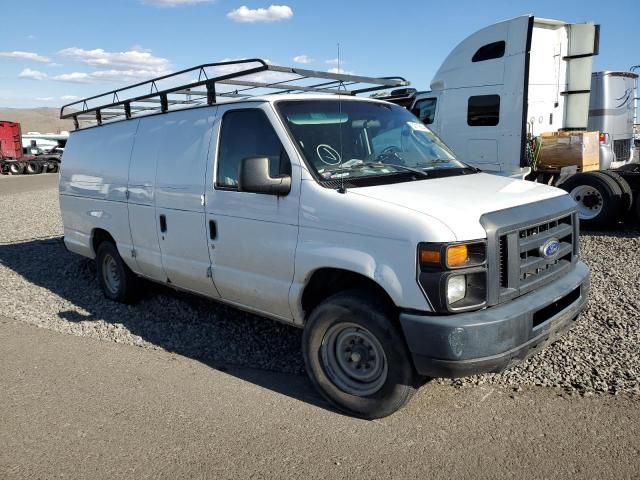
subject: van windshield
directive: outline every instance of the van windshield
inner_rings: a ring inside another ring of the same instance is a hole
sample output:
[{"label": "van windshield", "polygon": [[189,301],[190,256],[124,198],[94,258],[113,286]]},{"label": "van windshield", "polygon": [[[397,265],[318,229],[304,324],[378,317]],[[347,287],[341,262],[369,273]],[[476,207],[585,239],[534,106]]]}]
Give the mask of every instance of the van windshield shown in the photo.
[{"label": "van windshield", "polygon": [[330,99],[326,100],[277,101],[277,107],[291,134],[300,147],[309,165],[322,181],[347,178],[353,180],[358,178],[402,175],[423,178],[445,170],[454,175],[454,170],[469,169],[465,164],[457,160],[452,152],[434,133],[407,110],[399,106],[386,103]]}]

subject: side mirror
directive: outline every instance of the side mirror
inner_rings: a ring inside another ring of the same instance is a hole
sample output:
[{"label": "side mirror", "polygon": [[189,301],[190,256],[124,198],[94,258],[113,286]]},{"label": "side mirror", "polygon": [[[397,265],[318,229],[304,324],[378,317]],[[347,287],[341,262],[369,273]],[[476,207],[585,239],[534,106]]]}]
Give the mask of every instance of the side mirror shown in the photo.
[{"label": "side mirror", "polygon": [[290,192],[291,186],[291,177],[288,175],[280,175],[276,177],[271,177],[269,173],[269,159],[266,157],[250,157],[242,160],[239,171],[238,186],[239,191],[268,194],[282,196],[286,195]]}]

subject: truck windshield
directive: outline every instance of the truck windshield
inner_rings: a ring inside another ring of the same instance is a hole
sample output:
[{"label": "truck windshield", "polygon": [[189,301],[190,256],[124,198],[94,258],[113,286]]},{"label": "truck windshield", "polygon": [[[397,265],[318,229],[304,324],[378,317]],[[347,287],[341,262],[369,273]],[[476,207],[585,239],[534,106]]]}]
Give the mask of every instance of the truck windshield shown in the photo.
[{"label": "truck windshield", "polygon": [[459,161],[443,142],[411,113],[400,106],[376,102],[331,99],[323,100],[282,101],[276,104],[291,134],[300,147],[309,165],[321,179],[327,181],[343,178],[353,179],[367,177],[398,175],[426,177],[439,171],[467,169],[466,165]]}]

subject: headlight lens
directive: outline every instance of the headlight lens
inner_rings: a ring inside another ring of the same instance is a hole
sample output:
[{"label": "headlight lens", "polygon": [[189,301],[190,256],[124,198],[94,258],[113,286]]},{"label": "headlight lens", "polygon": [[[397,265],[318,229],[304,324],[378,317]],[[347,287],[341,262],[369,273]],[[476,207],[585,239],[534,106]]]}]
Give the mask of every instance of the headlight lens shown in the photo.
[{"label": "headlight lens", "polygon": [[481,308],[487,304],[487,241],[482,239],[473,241],[449,243],[419,243],[417,263],[418,263],[417,280],[434,311],[451,313]]},{"label": "headlight lens", "polygon": [[466,275],[457,275],[449,277],[447,284],[447,300],[450,305],[465,298],[466,294]]}]

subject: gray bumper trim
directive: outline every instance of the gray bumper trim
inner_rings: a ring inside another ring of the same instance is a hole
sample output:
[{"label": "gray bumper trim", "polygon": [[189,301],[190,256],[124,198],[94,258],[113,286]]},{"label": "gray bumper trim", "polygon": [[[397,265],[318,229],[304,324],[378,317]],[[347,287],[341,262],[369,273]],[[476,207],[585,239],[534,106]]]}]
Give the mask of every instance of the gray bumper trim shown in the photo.
[{"label": "gray bumper trim", "polygon": [[[487,372],[501,371],[559,337],[573,322],[586,306],[589,287],[589,268],[579,260],[573,268],[560,278],[536,290],[504,304],[480,311],[444,316],[419,315],[404,313],[400,314],[400,321],[418,374],[436,377],[455,377]],[[572,293],[579,288],[579,294],[573,302],[537,326],[532,326],[535,313]]]}]

